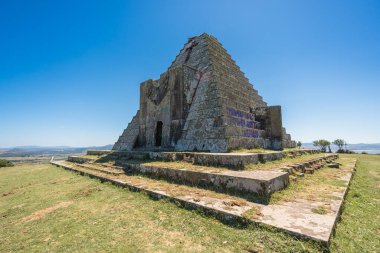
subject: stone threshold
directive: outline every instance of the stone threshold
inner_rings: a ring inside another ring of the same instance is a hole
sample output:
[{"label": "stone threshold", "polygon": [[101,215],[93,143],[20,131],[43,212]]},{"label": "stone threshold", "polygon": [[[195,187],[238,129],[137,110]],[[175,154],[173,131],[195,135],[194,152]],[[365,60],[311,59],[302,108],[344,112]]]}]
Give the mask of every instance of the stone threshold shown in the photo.
[{"label": "stone threshold", "polygon": [[[103,173],[98,173],[87,170],[79,169],[69,165],[62,161],[53,161],[52,164],[102,181],[107,181],[119,186],[126,187],[134,191],[144,191],[150,196],[156,198],[169,200],[178,203],[185,208],[201,210],[223,221],[232,222],[251,223],[263,225],[268,225],[282,231],[301,238],[311,239],[327,246],[333,233],[334,228],[342,209],[343,202],[348,190],[349,184],[352,178],[356,163],[356,159],[351,159],[348,166],[350,170],[342,179],[348,184],[343,191],[334,193],[337,199],[326,200],[331,207],[332,211],[324,215],[314,213],[312,209],[327,203],[318,202],[310,200],[304,200],[288,202],[284,204],[276,204],[264,205],[244,200],[242,200],[242,204],[236,203],[236,198],[225,194],[218,194],[223,197],[216,197],[207,193],[209,191],[184,185],[186,194],[179,196],[170,194],[170,190],[176,189],[180,186],[176,184],[161,183],[172,187],[163,189],[158,186],[150,187],[149,184],[144,184],[144,179],[136,183],[128,179],[130,177],[125,175],[123,179]],[[251,213],[255,215],[246,215]],[[201,194],[198,192],[206,192]]]}]

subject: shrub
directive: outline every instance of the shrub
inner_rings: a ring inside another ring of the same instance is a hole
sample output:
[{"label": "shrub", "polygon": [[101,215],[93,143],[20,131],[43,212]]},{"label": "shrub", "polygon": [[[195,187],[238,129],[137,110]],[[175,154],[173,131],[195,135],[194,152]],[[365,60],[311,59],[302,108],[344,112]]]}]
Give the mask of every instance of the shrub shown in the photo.
[{"label": "shrub", "polygon": [[343,150],[343,146],[347,144],[346,143],[343,139],[337,139],[333,141],[333,144],[337,146],[338,147],[338,151],[342,151]]},{"label": "shrub", "polygon": [[331,153],[330,147],[329,147],[331,143],[329,141],[322,139],[320,140],[313,141],[313,145],[316,146],[318,146],[322,152],[326,152],[326,149],[328,146]]},{"label": "shrub", "polygon": [[11,167],[15,165],[11,162],[3,159],[0,159],[0,168],[3,167]]}]

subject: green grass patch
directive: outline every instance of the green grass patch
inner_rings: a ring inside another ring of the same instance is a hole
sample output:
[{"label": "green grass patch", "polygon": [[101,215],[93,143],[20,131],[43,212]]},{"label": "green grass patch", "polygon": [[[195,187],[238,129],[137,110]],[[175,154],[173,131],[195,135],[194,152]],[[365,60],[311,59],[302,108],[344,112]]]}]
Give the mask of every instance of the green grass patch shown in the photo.
[{"label": "green grass patch", "polygon": [[252,208],[242,214],[242,216],[248,219],[257,219],[260,215],[261,217],[261,212],[259,208],[254,208],[256,207]]},{"label": "green grass patch", "polygon": [[338,223],[336,230],[336,234],[331,243],[331,248],[332,252],[379,252],[380,246],[380,159],[380,155],[346,155],[340,154],[340,157],[347,157],[358,156],[357,169],[345,201],[343,212],[340,223]]},{"label": "green grass patch", "polygon": [[[253,226],[246,227],[226,225],[215,219],[203,215],[198,212],[186,210],[166,201],[155,201],[149,198],[146,194],[134,192],[92,179],[49,165],[24,165],[0,170],[0,252],[147,252],[279,252],[288,251],[303,252],[306,248],[310,252],[319,252],[322,248],[312,242],[299,240],[289,235],[265,228]],[[12,192],[6,196],[2,194]]]},{"label": "green grass patch", "polygon": [[328,209],[327,208],[323,206],[318,206],[320,207],[313,208],[312,211],[314,213],[323,215],[328,213]]},{"label": "green grass patch", "polygon": [[[251,225],[247,227],[226,225],[215,219],[204,215],[196,211],[191,211],[180,208],[175,204],[164,201],[154,201],[145,194],[134,192],[92,179],[46,164],[30,165],[26,164],[0,170],[0,252],[159,252],[320,252],[326,250],[315,242],[299,240],[291,236],[266,227]],[[343,210],[342,220],[338,225],[329,250],[333,252],[377,252],[380,247],[380,156],[368,155],[354,155],[359,157],[357,171],[352,182]],[[310,181],[313,176],[320,180],[318,172],[331,170],[326,168],[305,177],[285,191],[277,198],[288,198],[294,193],[304,197],[311,192],[301,193],[318,180]],[[325,181],[329,181],[335,187],[334,182],[340,184],[338,174],[330,174]],[[261,215],[258,209],[248,211],[245,215]],[[353,155],[339,155],[343,157]]]}]

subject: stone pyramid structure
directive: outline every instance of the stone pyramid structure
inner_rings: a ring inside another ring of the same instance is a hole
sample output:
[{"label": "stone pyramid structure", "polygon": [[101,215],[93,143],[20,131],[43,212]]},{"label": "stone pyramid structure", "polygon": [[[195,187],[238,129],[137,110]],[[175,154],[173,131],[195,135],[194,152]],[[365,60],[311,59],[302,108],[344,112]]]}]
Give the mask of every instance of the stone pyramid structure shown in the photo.
[{"label": "stone pyramid structure", "polygon": [[268,148],[278,150],[289,147],[294,147],[295,143],[282,126],[281,106],[267,106],[267,105],[228,53],[214,36],[204,34],[190,38],[176,57],[167,71],[162,74],[158,80],[149,79],[140,84],[140,107],[136,115],[115,144],[113,150],[165,150],[226,152],[233,149],[242,148]]}]

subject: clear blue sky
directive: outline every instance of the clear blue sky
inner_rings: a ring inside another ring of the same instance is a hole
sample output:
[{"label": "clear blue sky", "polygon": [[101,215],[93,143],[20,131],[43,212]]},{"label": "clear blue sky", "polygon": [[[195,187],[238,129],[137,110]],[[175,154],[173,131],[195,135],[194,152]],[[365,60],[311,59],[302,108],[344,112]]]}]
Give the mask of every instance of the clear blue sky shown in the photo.
[{"label": "clear blue sky", "polygon": [[351,143],[380,143],[380,1],[297,0],[259,1],[120,1],[37,1],[1,0],[0,8],[0,147],[23,145],[64,145],[79,146],[111,144],[115,142],[138,108],[139,100],[139,83],[147,79],[156,78],[165,71],[188,38],[206,32],[218,38],[269,105],[282,105],[284,124],[294,139],[306,142],[321,138],[332,140],[339,137]]}]

